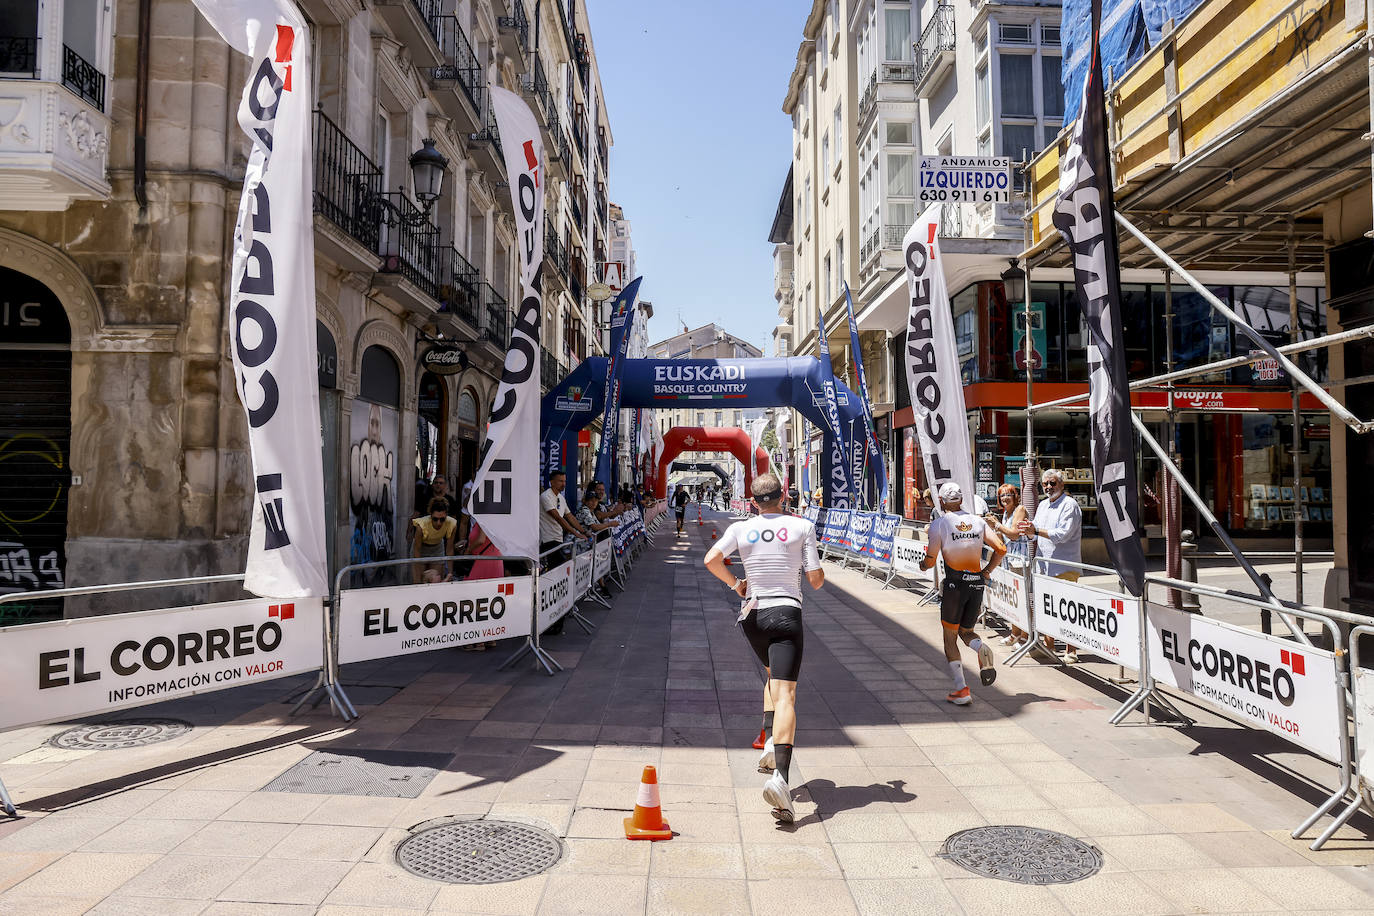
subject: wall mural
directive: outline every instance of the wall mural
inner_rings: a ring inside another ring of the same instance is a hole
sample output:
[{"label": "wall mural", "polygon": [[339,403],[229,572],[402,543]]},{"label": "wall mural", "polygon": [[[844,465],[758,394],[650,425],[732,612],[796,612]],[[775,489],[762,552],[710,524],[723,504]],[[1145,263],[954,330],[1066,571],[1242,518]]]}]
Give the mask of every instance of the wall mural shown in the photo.
[{"label": "wall mural", "polygon": [[[354,406],[350,420],[350,514],[351,531],[350,564],[355,564],[394,559],[398,557],[395,535],[396,504],[395,481],[396,465],[394,444],[398,441],[399,415],[394,409],[358,401]],[[396,577],[394,568],[363,573],[362,579],[369,583],[393,581]]]}]

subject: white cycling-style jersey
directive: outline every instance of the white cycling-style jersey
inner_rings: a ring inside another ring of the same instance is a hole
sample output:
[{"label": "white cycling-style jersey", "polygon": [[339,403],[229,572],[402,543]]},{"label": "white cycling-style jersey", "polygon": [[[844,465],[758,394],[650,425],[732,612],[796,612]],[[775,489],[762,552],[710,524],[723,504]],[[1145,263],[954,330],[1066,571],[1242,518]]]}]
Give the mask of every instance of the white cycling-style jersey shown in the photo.
[{"label": "white cycling-style jersey", "polygon": [[716,545],[726,557],[737,551],[744,565],[749,596],[756,599],[760,608],[801,604],[800,572],[821,569],[815,525],[805,518],[781,514],[768,514],[733,523],[726,530]]},{"label": "white cycling-style jersey", "polygon": [[927,554],[934,555],[939,552],[948,566],[958,569],[976,570],[981,568],[986,522],[978,516],[960,509],[946,512],[932,521],[927,530],[928,543]]}]

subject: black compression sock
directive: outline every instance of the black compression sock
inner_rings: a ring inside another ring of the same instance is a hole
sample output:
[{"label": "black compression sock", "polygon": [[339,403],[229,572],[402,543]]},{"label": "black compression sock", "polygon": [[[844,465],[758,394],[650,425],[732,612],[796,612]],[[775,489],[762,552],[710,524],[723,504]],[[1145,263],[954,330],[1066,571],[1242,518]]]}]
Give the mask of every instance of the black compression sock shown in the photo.
[{"label": "black compression sock", "polygon": [[774,711],[765,711],[763,718],[763,723],[762,727],[766,737],[771,737],[774,721]]},{"label": "black compression sock", "polygon": [[789,772],[793,746],[792,744],[775,744],[774,748],[775,758],[775,771],[780,774],[785,781],[789,781]]}]

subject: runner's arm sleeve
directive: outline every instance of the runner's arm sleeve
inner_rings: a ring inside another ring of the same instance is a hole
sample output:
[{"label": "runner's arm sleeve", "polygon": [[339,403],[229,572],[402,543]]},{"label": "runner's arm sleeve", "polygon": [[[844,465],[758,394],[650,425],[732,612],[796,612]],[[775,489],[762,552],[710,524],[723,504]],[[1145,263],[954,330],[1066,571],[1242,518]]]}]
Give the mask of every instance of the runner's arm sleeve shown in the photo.
[{"label": "runner's arm sleeve", "polygon": [[803,566],[805,571],[814,571],[822,568],[818,550],[816,529],[814,524],[807,524],[803,542]]},{"label": "runner's arm sleeve", "polygon": [[737,525],[731,524],[716,542],[713,546],[720,550],[723,555],[727,557],[737,552],[738,546],[738,540]]}]

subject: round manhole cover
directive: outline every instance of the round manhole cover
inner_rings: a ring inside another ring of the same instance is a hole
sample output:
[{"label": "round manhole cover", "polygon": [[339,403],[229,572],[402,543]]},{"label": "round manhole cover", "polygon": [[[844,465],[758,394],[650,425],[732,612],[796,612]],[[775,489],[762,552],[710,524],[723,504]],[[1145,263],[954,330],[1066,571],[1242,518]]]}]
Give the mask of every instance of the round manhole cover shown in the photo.
[{"label": "round manhole cover", "polygon": [[489,884],[515,880],[543,872],[558,862],[563,853],[563,845],[557,837],[543,830],[523,824],[493,820],[473,820],[442,825],[420,831],[402,841],[397,848],[395,857],[401,866],[415,875],[449,883],[468,884]]},{"label": "round manhole cover", "polygon": [[1098,872],[1103,864],[1102,853],[1094,847],[1067,835],[1043,829],[1021,826],[988,826],[961,831],[948,837],[938,854],[969,871],[986,877],[1031,885],[1063,884],[1082,880]]},{"label": "round manhole cover", "polygon": [[49,739],[49,744],[57,748],[87,750],[108,750],[140,747],[174,739],[188,733],[193,728],[190,723],[178,720],[149,718],[97,723],[90,723],[77,726],[62,732]]}]

